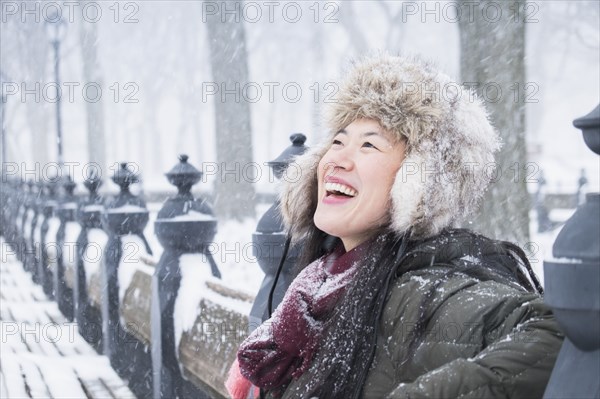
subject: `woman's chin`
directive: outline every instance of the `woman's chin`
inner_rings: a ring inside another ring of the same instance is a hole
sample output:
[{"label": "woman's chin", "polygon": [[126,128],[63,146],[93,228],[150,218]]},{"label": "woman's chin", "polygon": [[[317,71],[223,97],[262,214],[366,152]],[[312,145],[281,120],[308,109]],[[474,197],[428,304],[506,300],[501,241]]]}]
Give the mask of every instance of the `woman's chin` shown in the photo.
[{"label": "woman's chin", "polygon": [[329,213],[326,215],[320,215],[316,211],[314,218],[314,222],[316,227],[320,230],[332,236],[339,237],[341,233],[345,230],[343,226],[347,226],[340,217],[336,218]]}]

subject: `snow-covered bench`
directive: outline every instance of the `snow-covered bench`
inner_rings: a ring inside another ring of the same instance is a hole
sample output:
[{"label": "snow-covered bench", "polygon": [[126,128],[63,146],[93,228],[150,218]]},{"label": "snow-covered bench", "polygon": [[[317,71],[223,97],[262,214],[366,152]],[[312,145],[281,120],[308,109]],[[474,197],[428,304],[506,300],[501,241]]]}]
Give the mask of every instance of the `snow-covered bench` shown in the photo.
[{"label": "snow-covered bench", "polygon": [[[178,294],[175,311],[175,328],[178,358],[184,378],[213,397],[227,397],[224,384],[230,366],[234,360],[239,344],[248,335],[248,315],[254,298],[246,293],[225,286],[203,269],[201,255],[185,255],[182,270],[184,277]],[[134,263],[120,266],[126,268],[136,268],[128,281],[120,280],[126,285],[120,306],[121,325],[147,347],[151,345],[151,326],[150,317],[152,297],[151,287],[152,279],[152,267],[140,267]],[[121,270],[120,275],[127,275],[127,271]]]}]

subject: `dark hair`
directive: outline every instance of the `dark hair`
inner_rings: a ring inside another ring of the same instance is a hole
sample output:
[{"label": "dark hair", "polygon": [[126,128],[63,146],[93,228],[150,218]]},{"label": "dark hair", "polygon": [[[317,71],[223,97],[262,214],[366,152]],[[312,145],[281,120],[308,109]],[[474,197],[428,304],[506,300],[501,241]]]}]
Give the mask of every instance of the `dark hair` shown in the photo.
[{"label": "dark hair", "polygon": [[[519,287],[528,291],[540,291],[541,287],[531,269],[524,253],[514,244],[493,240],[464,229],[449,229],[432,238],[418,241],[408,239],[409,231],[403,236],[390,232],[381,235],[374,240],[355,277],[348,287],[345,295],[326,322],[321,344],[308,370],[296,380],[292,381],[285,391],[284,397],[303,398],[315,397],[348,399],[360,397],[376,348],[377,330],[391,284],[397,277],[418,267],[419,262],[405,262],[409,257],[437,255],[440,261],[453,258],[456,251],[475,254],[497,254],[499,258],[486,265],[470,263],[458,257],[461,261],[451,262],[452,269],[438,279],[425,295],[420,307],[420,313],[415,332],[408,348],[406,361],[411,358],[423,337],[431,313],[430,309],[436,289],[451,275],[464,274],[482,281],[491,280]],[[321,231],[315,231],[313,236],[307,237],[304,246],[304,261],[315,259],[332,249],[333,239]],[[430,248],[432,252],[422,251],[423,247]]]},{"label": "dark hair", "polygon": [[299,274],[303,269],[317,259],[322,257],[327,254],[332,252],[339,245],[341,245],[341,240],[338,238],[330,235],[315,227],[309,231],[297,245],[302,249],[295,265],[295,275]]}]

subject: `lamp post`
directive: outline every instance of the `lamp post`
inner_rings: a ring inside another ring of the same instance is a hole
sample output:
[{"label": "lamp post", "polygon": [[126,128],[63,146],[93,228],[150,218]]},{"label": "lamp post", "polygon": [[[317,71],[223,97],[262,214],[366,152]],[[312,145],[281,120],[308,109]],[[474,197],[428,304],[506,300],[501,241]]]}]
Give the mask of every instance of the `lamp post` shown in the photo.
[{"label": "lamp post", "polygon": [[6,113],[7,94],[5,90],[5,83],[9,80],[4,73],[0,72],[0,84],[1,98],[0,109],[0,127],[2,151],[1,152],[1,160],[2,172],[4,172],[4,165],[7,161],[6,154],[7,154],[6,145],[7,147],[6,136],[6,123],[5,119]]},{"label": "lamp post", "polygon": [[46,18],[45,23],[46,31],[53,49],[54,55],[54,78],[56,86],[56,91],[57,95],[56,102],[56,122],[57,138],[58,162],[61,169],[64,164],[62,141],[62,126],[61,115],[60,70],[60,66],[59,62],[60,58],[60,43],[64,36],[66,28],[66,25],[59,14],[55,14],[50,18]]}]

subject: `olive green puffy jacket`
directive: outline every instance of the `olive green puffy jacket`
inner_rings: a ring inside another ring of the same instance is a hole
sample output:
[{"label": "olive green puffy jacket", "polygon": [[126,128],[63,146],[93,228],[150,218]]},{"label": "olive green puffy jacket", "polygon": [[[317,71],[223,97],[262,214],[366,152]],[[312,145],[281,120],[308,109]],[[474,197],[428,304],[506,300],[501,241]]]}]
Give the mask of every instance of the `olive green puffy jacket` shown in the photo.
[{"label": "olive green puffy jacket", "polygon": [[[552,314],[539,295],[528,291],[515,284],[473,278],[457,270],[457,264],[476,266],[480,262],[495,263],[507,261],[496,254],[483,254],[476,259],[459,252],[441,254],[438,247],[418,251],[409,261],[413,270],[400,276],[390,289],[386,306],[380,322],[378,340],[374,359],[368,374],[362,397],[368,398],[542,398],[563,339]],[[421,312],[425,312],[427,323],[416,345],[410,346],[418,328]],[[434,295],[426,299],[429,291]]]}]

